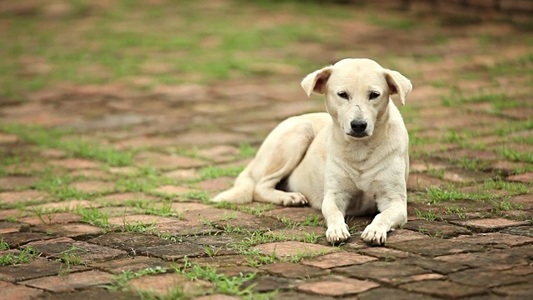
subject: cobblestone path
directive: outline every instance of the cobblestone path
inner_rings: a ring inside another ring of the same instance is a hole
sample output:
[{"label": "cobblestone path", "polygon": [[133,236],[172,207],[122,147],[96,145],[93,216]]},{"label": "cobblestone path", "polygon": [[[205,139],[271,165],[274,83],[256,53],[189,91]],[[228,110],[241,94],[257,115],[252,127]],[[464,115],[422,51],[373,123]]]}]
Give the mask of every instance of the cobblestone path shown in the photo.
[{"label": "cobblestone path", "polygon": [[[0,99],[0,299],[241,299],[335,299],[531,299],[533,292],[533,57],[531,34],[507,24],[487,23],[447,27],[423,18],[416,27],[395,29],[368,19],[344,19],[329,23],[338,33],[338,39],[300,45],[308,62],[305,71],[286,65],[260,66],[270,75],[216,80],[203,83],[160,84],[148,89],[133,88],[123,82],[91,83],[62,83],[25,93],[21,102]],[[285,117],[324,109],[321,97],[307,99],[298,84],[307,73],[345,56],[368,56],[410,78],[415,87],[402,110],[411,138],[411,172],[409,180],[409,222],[402,228],[391,233],[385,247],[369,247],[358,236],[372,217],[348,219],[352,238],[341,246],[330,246],[324,238],[325,228],[321,214],[307,207],[289,208],[255,203],[248,205],[213,205],[208,199],[218,192],[229,187],[270,130]],[[377,13],[370,8],[359,8],[358,15]]]}]

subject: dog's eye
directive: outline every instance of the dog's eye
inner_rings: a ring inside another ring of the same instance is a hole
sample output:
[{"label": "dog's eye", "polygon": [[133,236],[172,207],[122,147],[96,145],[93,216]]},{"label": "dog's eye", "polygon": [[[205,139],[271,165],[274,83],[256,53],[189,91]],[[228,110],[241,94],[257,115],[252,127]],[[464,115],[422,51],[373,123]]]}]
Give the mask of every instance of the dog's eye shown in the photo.
[{"label": "dog's eye", "polygon": [[348,100],[349,100],[349,96],[347,92],[343,91],[339,92],[338,91],[337,95],[342,98]]},{"label": "dog's eye", "polygon": [[380,96],[380,93],[376,92],[370,92],[369,97],[370,101],[371,100],[375,99]]}]

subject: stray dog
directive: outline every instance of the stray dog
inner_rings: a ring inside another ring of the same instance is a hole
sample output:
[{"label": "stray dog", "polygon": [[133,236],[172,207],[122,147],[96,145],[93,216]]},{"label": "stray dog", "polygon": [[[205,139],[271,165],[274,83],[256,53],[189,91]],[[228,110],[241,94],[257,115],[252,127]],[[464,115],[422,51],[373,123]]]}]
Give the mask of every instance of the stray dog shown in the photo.
[{"label": "stray dog", "polygon": [[212,201],[218,202],[249,203],[253,200],[287,206],[300,206],[309,204],[313,208],[321,210],[327,224],[326,239],[333,244],[349,239],[350,235],[345,219],[346,215],[357,216],[377,213],[372,222],[366,227],[361,236],[364,241],[373,245],[383,245],[389,231],[407,222],[407,199],[406,184],[409,166],[408,147],[408,134],[401,116],[389,95],[398,94],[402,105],[412,88],[410,81],[398,72],[386,69],[370,59],[344,59],[331,66],[327,66],[308,75],[300,83],[309,97],[313,92],[325,95],[327,113],[312,113],[288,118],[277,126],[267,137],[254,158],[237,178],[234,187],[216,196]]}]

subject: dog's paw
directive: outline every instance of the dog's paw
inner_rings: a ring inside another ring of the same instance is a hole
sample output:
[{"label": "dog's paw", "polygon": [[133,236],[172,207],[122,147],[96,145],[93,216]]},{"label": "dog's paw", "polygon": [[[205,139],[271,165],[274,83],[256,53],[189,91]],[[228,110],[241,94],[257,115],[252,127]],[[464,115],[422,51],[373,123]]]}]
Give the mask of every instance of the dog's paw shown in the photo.
[{"label": "dog's paw", "polygon": [[361,235],[362,239],[367,243],[371,245],[378,246],[384,245],[386,241],[387,235],[387,229],[385,226],[381,226],[372,224],[369,224],[365,229]]},{"label": "dog's paw", "polygon": [[326,233],[326,237],[327,241],[333,244],[341,242],[346,240],[350,238],[350,234],[348,230],[348,226],[344,223],[336,225],[328,226]]},{"label": "dog's paw", "polygon": [[284,197],[281,200],[282,205],[287,206],[304,206],[308,204],[308,200],[307,199],[303,194],[299,193],[285,193]]}]

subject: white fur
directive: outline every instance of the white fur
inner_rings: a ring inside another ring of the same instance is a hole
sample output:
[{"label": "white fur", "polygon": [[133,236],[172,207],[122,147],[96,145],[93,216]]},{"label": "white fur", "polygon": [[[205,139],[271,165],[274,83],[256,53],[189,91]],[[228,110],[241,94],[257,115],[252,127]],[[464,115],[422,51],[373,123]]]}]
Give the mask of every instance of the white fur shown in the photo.
[{"label": "white fur", "polygon": [[[379,212],[361,235],[364,241],[371,244],[381,245],[385,243],[388,231],[407,222],[407,204],[406,185],[409,164],[408,151],[408,134],[401,116],[389,95],[398,94],[402,104],[412,88],[410,81],[398,72],[385,69],[370,59],[344,59],[335,64],[313,72],[304,78],[301,84],[308,96],[314,92],[325,94],[327,113],[314,113],[289,118],[281,123],[268,135],[254,159],[237,178],[234,187],[216,196],[213,201],[226,201],[236,203],[248,203],[253,200],[288,206],[308,205],[321,210],[327,223],[326,238],[332,243],[343,241],[351,237],[344,219],[348,215],[360,216]],[[364,128],[353,127],[354,123],[366,123]],[[373,91],[375,99],[368,99]]]}]

